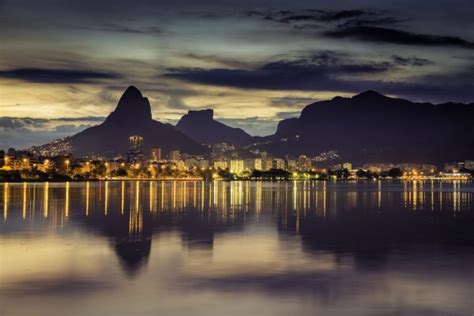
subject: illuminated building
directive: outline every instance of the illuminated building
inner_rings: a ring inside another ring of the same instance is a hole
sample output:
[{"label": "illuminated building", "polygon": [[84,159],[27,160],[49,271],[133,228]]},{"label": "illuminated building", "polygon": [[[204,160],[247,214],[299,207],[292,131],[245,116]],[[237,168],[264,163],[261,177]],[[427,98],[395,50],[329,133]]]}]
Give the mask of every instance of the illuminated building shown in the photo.
[{"label": "illuminated building", "polygon": [[143,137],[142,137],[138,135],[133,135],[129,137],[129,152],[127,153],[127,157],[129,162],[135,162],[142,161],[143,159],[142,147],[143,141]]},{"label": "illuminated building", "polygon": [[214,161],[213,165],[215,169],[221,169],[223,170],[228,168],[229,166],[227,161],[222,160],[220,161]]},{"label": "illuminated building", "polygon": [[346,170],[351,171],[353,167],[352,164],[353,163],[346,162],[342,164],[342,169],[348,169]]},{"label": "illuminated building", "polygon": [[464,163],[464,167],[467,169],[472,170],[474,170],[474,161],[472,160],[466,160]]},{"label": "illuminated building", "polygon": [[179,161],[181,159],[181,155],[179,150],[172,150],[171,152],[170,150],[169,156],[169,160],[174,161]]},{"label": "illuminated building", "polygon": [[199,161],[197,159],[193,158],[189,158],[185,159],[185,164],[187,169],[191,169],[195,167],[199,167]]},{"label": "illuminated building", "polygon": [[296,160],[288,159],[287,162],[287,168],[289,171],[293,171],[297,170],[297,164]]},{"label": "illuminated building", "polygon": [[306,171],[311,170],[312,166],[311,159],[308,157],[304,155],[300,155],[298,159],[298,169],[301,171]]},{"label": "illuminated building", "polygon": [[160,161],[161,161],[161,148],[156,147],[152,147],[154,148],[151,148],[150,156],[150,160],[155,162]]},{"label": "illuminated building", "polygon": [[367,170],[374,173],[379,173],[384,171],[388,171],[396,167],[395,164],[391,163],[368,163],[363,165],[363,169]]},{"label": "illuminated building", "polygon": [[245,160],[245,169],[248,170],[262,170],[263,166],[262,165],[262,159],[258,158],[254,159],[249,159]]},{"label": "illuminated building", "polygon": [[209,160],[201,159],[203,160],[199,160],[199,164],[200,168],[204,168],[205,169],[209,168]]},{"label": "illuminated building", "polygon": [[274,159],[274,168],[277,169],[285,169],[285,161],[282,159],[280,159],[276,158],[278,159]]},{"label": "illuminated building", "polygon": [[143,137],[136,135],[134,135],[129,137],[129,142],[130,146],[129,147],[130,153],[139,154],[143,153],[142,152],[142,149]]},{"label": "illuminated building", "polygon": [[273,167],[273,161],[270,159],[264,159],[263,161],[262,170],[265,171],[271,170]]},{"label": "illuminated building", "polygon": [[230,161],[230,172],[235,173],[239,173],[244,171],[244,160],[239,160],[235,159]]}]

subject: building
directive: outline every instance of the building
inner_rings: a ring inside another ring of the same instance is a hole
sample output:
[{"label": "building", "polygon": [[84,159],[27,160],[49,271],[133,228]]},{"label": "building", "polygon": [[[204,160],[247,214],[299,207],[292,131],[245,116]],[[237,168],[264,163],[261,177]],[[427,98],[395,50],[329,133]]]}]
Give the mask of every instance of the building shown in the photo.
[{"label": "building", "polygon": [[363,169],[367,170],[374,173],[378,173],[382,172],[387,171],[396,167],[395,164],[391,163],[369,163],[363,165]]},{"label": "building", "polygon": [[46,172],[51,171],[54,167],[54,163],[53,161],[49,159],[45,159],[41,164],[40,162],[37,166],[37,169],[42,172]]},{"label": "building", "polygon": [[265,171],[267,171],[273,169],[273,163],[272,159],[264,159],[263,162],[262,170]]},{"label": "building", "polygon": [[169,160],[177,162],[176,161],[182,160],[181,159],[181,155],[179,150],[172,150],[171,152],[170,150],[169,156]]},{"label": "building", "polygon": [[298,169],[301,171],[308,171],[312,169],[312,165],[311,160],[310,158],[304,155],[300,155],[298,159]]},{"label": "building", "polygon": [[288,159],[287,162],[287,169],[290,171],[296,171],[297,169],[297,161],[292,159]]},{"label": "building", "polygon": [[161,161],[161,148],[157,147],[152,147],[150,153],[150,160],[154,162]]},{"label": "building", "polygon": [[262,170],[262,159],[258,158],[253,158],[251,159],[246,159],[245,162],[245,166],[244,164],[245,169],[250,171],[257,170]]},{"label": "building", "polygon": [[464,163],[464,167],[467,169],[474,171],[474,160],[466,160]]},{"label": "building", "polygon": [[143,137],[136,135],[134,135],[129,137],[129,152],[132,153],[138,154],[142,153],[142,149]]},{"label": "building", "polygon": [[195,159],[197,158],[189,158],[185,159],[185,164],[187,169],[190,170],[194,168],[198,168],[200,164],[199,165],[199,160]]},{"label": "building", "polygon": [[202,160],[199,160],[199,167],[202,169],[208,169],[209,167],[209,160],[204,159],[200,159]]},{"label": "building", "polygon": [[214,161],[213,165],[215,169],[219,169],[223,170],[228,168],[229,166],[228,162],[224,160],[220,160],[218,161]]},{"label": "building", "polygon": [[230,172],[235,173],[240,173],[244,171],[245,170],[244,165],[244,160],[235,159],[230,161]]},{"label": "building", "polygon": [[342,169],[347,169],[345,170],[351,171],[353,168],[352,163],[348,162],[346,162],[342,164]]},{"label": "building", "polygon": [[129,151],[127,154],[127,158],[129,162],[138,162],[143,160],[142,146],[143,142],[143,137],[142,137],[138,135],[133,135],[129,137]]},{"label": "building", "polygon": [[277,158],[275,159],[274,160],[274,164],[273,164],[275,169],[280,169],[284,170],[285,168],[285,161],[282,159]]}]

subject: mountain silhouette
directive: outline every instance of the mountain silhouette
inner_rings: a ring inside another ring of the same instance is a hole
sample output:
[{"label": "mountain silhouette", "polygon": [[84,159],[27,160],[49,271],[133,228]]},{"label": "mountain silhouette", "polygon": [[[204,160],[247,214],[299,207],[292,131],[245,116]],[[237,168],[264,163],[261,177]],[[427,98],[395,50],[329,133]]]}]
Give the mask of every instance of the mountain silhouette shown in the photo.
[{"label": "mountain silhouette", "polygon": [[166,151],[176,149],[189,154],[206,154],[210,151],[206,145],[224,142],[242,146],[246,145],[249,150],[255,149],[264,150],[276,156],[285,156],[296,157],[301,154],[315,156],[330,150],[336,150],[343,161],[350,161],[357,164],[369,162],[403,162],[434,163],[440,165],[445,162],[462,160],[474,158],[474,104],[450,103],[437,104],[412,102],[407,100],[389,97],[374,91],[366,91],[350,98],[338,97],[328,100],[315,102],[305,107],[298,118],[291,118],[280,121],[276,133],[265,137],[252,137],[241,129],[233,128],[213,119],[213,110],[190,111],[180,119],[176,127],[153,120],[149,102],[136,87],[131,86],[124,93],[120,99],[116,108],[102,124],[87,129],[60,142],[55,142],[35,148],[35,152],[41,152],[40,148],[47,148],[47,153],[56,147],[69,148],[77,158],[89,154],[99,154],[111,157],[126,153],[129,145],[128,139],[132,134],[144,137],[143,148],[145,155],[153,145],[159,147]]},{"label": "mountain silhouette", "polygon": [[213,117],[214,113],[212,109],[205,109],[207,110],[194,111],[190,110],[187,114],[182,117],[177,124],[176,128],[194,140],[205,144],[228,143],[238,145],[244,145],[249,143],[252,141],[252,137],[240,128],[234,128],[217,121]]},{"label": "mountain silhouette", "polygon": [[182,133],[169,124],[164,124],[152,119],[151,108],[148,100],[135,86],[129,86],[121,97],[116,108],[106,119],[102,124],[88,128],[77,134],[66,139],[68,145],[74,156],[79,157],[92,154],[99,154],[108,157],[113,157],[128,152],[129,148],[129,137],[132,135],[139,135],[143,137],[143,151],[146,156],[152,147],[159,147],[166,151],[177,149],[190,154],[197,154],[206,152],[206,148]]},{"label": "mountain silhouette", "polygon": [[315,155],[328,150],[337,150],[342,159],[358,163],[371,162],[431,162],[440,164],[449,161],[465,160],[474,157],[474,104],[448,103],[439,104],[417,103],[406,100],[388,97],[374,91],[367,91],[349,98],[336,97],[331,100],[316,102],[304,107],[299,118],[286,119],[280,122],[275,134],[264,139],[269,142],[260,147],[276,155],[291,155],[296,156],[300,154]]}]

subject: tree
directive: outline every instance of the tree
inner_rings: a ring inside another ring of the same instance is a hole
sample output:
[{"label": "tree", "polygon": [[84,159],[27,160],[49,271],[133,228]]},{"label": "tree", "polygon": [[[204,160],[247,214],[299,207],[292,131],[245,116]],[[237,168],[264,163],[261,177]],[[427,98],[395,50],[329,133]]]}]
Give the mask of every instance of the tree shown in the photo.
[{"label": "tree", "polygon": [[403,174],[400,168],[394,168],[390,169],[388,173],[389,177],[394,178],[400,178]]}]

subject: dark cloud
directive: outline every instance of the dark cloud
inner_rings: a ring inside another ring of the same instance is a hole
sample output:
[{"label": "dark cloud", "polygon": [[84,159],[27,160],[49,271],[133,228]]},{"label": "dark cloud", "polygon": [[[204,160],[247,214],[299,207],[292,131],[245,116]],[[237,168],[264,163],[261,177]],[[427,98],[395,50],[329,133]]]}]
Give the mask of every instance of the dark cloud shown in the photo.
[{"label": "dark cloud", "polygon": [[22,121],[13,118],[5,117],[0,117],[0,128],[7,129],[11,129],[22,128],[24,125]]},{"label": "dark cloud", "polygon": [[91,30],[103,31],[107,32],[130,33],[130,34],[159,35],[163,33],[162,29],[157,26],[137,26],[122,24],[107,23],[96,27],[83,26],[77,27],[78,29]]},{"label": "dark cloud", "polygon": [[398,65],[405,66],[422,66],[429,65],[433,64],[433,62],[429,60],[423,58],[411,57],[402,57],[397,55],[393,55],[392,58],[394,63]]},{"label": "dark cloud", "polygon": [[[335,75],[354,75],[380,73],[384,72],[392,68],[392,64],[388,62],[376,63],[347,63],[341,60],[337,55],[324,52],[323,55],[316,54],[308,58],[293,60],[280,60],[268,63],[252,70],[244,69],[232,69],[220,68],[212,69],[190,68],[182,68],[172,69],[164,76],[170,78],[204,84],[223,86],[229,86],[241,88],[267,89],[274,90],[337,90],[344,89],[340,80],[335,79]],[[347,86],[347,82],[343,85]]]},{"label": "dark cloud", "polygon": [[37,83],[92,83],[106,79],[118,79],[122,77],[119,74],[96,71],[85,70],[63,69],[31,68],[15,68],[17,69],[4,70],[0,71],[0,78],[5,78]]},{"label": "dark cloud", "polygon": [[294,10],[262,11],[247,11],[246,15],[250,17],[258,17],[270,21],[287,24],[298,29],[316,29],[323,26],[329,25],[346,26],[364,26],[362,25],[382,26],[395,24],[403,21],[389,15],[384,11],[355,9],[349,10],[332,10],[310,9],[304,10]]},{"label": "dark cloud", "polygon": [[212,54],[198,54],[191,52],[187,52],[189,53],[184,53],[180,54],[180,56],[184,57],[182,58],[202,61],[208,63],[218,64],[229,67],[240,67],[238,68],[250,66],[248,65],[250,64],[243,62],[244,61],[224,57]]},{"label": "dark cloud", "polygon": [[474,42],[463,39],[459,37],[435,35],[416,33],[394,29],[370,26],[359,26],[355,27],[349,27],[326,32],[325,35],[332,38],[352,38],[364,41],[375,42],[410,45],[427,46],[451,46],[472,49],[474,48]]},{"label": "dark cloud", "polygon": [[163,76],[170,78],[196,83],[219,86],[226,86],[244,89],[319,91],[335,91],[349,93],[356,93],[367,90],[376,90],[382,93],[397,95],[414,99],[434,102],[443,101],[473,102],[474,94],[472,67],[468,67],[447,73],[411,77],[407,79],[398,81],[366,79],[366,75],[381,74],[388,74],[392,71],[407,66],[423,66],[433,63],[426,59],[393,55],[389,61],[366,63],[358,63],[350,60],[343,54],[339,54],[328,51],[314,54],[307,58],[292,60],[280,60],[267,63],[253,69],[237,69],[217,68],[213,69],[187,68],[173,69]]},{"label": "dark cloud", "polygon": [[246,15],[252,17],[258,17],[268,21],[276,22],[288,25],[296,29],[321,29],[322,35],[332,38],[352,38],[364,41],[411,45],[430,46],[452,46],[466,48],[470,49],[474,48],[474,42],[459,37],[453,36],[435,35],[405,31],[393,28],[389,28],[410,20],[396,17],[389,15],[387,11],[383,10],[364,10],[360,9],[346,10],[329,10],[307,9],[298,11],[290,10],[268,11],[248,11]]}]

